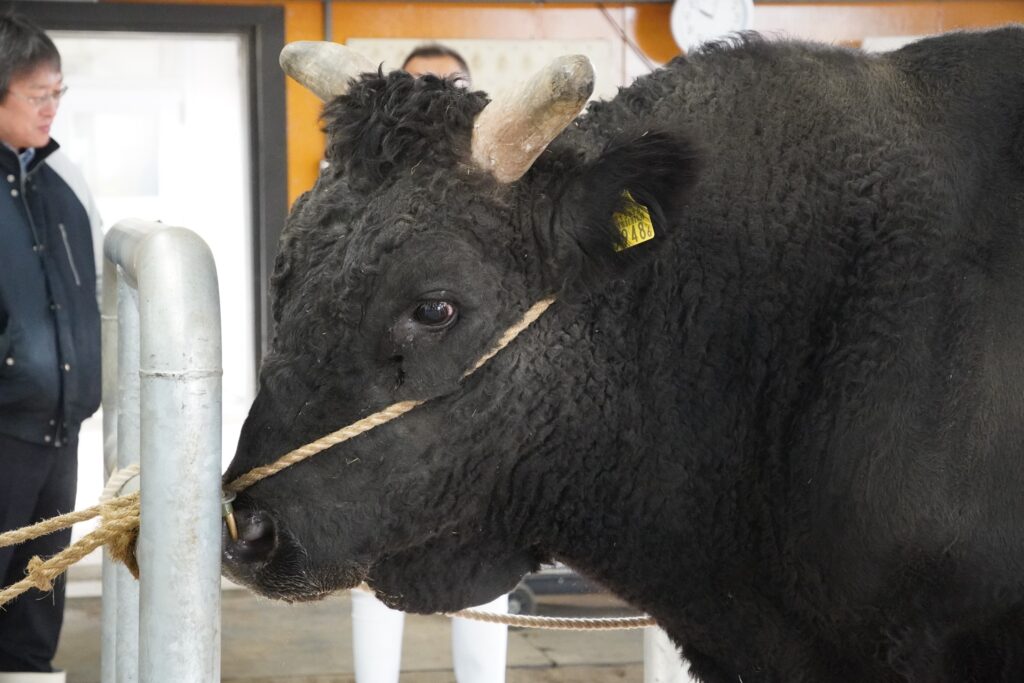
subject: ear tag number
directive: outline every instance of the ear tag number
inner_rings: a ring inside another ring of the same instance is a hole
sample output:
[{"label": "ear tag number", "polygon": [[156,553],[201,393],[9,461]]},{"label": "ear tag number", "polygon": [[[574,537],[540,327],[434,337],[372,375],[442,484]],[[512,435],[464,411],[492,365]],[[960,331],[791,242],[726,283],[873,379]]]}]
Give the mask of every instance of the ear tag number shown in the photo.
[{"label": "ear tag number", "polygon": [[654,238],[654,227],[647,207],[635,201],[628,190],[623,192],[623,211],[614,213],[613,218],[620,232],[622,240],[619,244],[615,245],[615,251],[618,252]]}]

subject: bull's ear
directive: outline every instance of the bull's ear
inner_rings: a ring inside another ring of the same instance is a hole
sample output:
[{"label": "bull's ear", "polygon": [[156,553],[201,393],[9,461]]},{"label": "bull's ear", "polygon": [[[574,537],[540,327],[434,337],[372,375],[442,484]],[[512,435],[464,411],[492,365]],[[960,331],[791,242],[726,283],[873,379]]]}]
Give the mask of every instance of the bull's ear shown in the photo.
[{"label": "bull's ear", "polygon": [[648,132],[638,135],[618,138],[610,143],[599,157],[579,168],[564,184],[551,236],[556,273],[551,273],[554,288],[567,295],[579,290],[592,291],[609,279],[620,277],[636,265],[646,262],[670,240],[681,219],[681,209],[686,196],[699,175],[700,156],[696,147],[680,135],[662,132]]}]

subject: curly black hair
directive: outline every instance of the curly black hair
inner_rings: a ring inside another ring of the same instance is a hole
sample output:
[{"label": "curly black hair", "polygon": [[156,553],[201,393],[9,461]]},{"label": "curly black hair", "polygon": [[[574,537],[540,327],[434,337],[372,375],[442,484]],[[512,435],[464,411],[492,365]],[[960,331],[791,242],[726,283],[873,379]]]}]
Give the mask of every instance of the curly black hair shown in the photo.
[{"label": "curly black hair", "polygon": [[468,92],[455,84],[454,80],[428,75],[418,78],[398,70],[386,75],[379,72],[363,75],[354,81],[347,94],[337,97],[326,105],[321,116],[328,139],[325,155],[335,176],[345,174],[353,187],[377,187],[401,169],[411,169],[427,159],[433,167],[453,167],[468,156],[474,119],[489,101],[483,92]]}]

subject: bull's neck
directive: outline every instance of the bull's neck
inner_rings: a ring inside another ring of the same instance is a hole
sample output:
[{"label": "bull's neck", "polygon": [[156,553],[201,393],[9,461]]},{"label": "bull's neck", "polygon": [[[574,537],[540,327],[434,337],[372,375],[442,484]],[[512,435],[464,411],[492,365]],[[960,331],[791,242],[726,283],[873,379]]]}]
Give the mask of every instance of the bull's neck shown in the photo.
[{"label": "bull's neck", "polygon": [[[808,321],[813,319],[822,287],[799,287],[806,298],[786,294],[781,283],[819,278],[808,268],[801,272],[787,271],[788,282],[772,264],[752,263],[738,247],[731,260],[721,260],[722,248],[680,243],[678,250],[627,283],[617,283],[592,303],[567,312],[566,329],[585,331],[586,339],[574,345],[586,352],[567,376],[583,379],[575,396],[567,391],[563,402],[574,414],[554,456],[572,463],[580,480],[574,489],[563,491],[552,517],[564,521],[549,544],[554,553],[644,609],[662,599],[666,590],[683,606],[716,589],[707,566],[754,580],[753,560],[779,553],[778,522],[765,511],[784,508],[766,503],[786,494],[766,483],[785,481],[785,444],[789,421],[784,408],[797,402],[810,344]],[[768,304],[787,300],[787,307]],[[755,577],[768,583],[776,577]]]}]

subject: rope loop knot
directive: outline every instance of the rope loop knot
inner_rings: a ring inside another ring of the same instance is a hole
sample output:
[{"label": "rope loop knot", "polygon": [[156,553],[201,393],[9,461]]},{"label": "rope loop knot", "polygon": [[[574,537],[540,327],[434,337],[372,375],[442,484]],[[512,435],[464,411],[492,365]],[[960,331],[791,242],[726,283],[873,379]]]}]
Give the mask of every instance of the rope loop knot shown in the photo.
[{"label": "rope loop knot", "polygon": [[60,571],[45,566],[43,559],[38,555],[32,557],[27,564],[26,573],[27,577],[31,582],[32,587],[43,592],[48,592],[53,590],[53,581],[60,575]]}]

